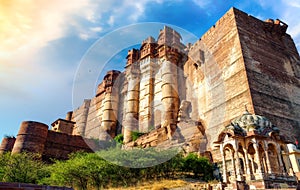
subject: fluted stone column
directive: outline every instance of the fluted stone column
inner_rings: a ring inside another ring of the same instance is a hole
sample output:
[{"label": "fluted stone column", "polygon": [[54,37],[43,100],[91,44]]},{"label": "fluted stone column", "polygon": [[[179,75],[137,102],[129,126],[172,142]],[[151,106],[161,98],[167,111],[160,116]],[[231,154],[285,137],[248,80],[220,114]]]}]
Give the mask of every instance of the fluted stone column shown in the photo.
[{"label": "fluted stone column", "polygon": [[117,117],[118,99],[118,92],[112,92],[111,90],[107,90],[105,93],[105,96],[103,102],[104,105],[103,109],[102,122],[101,120],[100,133],[99,140],[109,140],[110,138],[114,138],[116,134]]},{"label": "fluted stone column", "polygon": [[139,103],[139,87],[140,79],[138,75],[131,74],[133,75],[129,76],[128,77],[128,92],[127,97],[125,121],[124,136],[124,143],[130,142],[132,139],[131,135],[132,131],[137,131],[138,129],[138,123]]},{"label": "fluted stone column", "polygon": [[166,59],[162,64],[162,69],[161,67],[162,75],[162,96],[161,100],[164,107],[164,113],[162,122],[167,121],[169,122],[171,130],[172,130],[176,127],[177,119],[177,115],[179,107],[178,87],[177,80],[177,66]]},{"label": "fluted stone column", "polygon": [[150,56],[140,61],[141,65],[142,65],[140,69],[141,70],[140,79],[140,87],[139,91],[140,95],[140,101],[139,120],[139,131],[142,132],[148,132],[151,126],[153,126],[153,110],[154,90],[154,73],[157,66],[156,60],[151,58]]}]

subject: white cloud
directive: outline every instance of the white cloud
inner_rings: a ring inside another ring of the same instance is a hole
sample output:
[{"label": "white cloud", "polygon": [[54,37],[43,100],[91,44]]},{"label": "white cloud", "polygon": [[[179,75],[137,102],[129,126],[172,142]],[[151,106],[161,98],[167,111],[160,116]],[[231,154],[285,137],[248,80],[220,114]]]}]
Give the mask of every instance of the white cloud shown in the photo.
[{"label": "white cloud", "polygon": [[[7,96],[15,91],[19,91],[30,96],[30,92],[35,87],[41,87],[43,82],[48,82],[50,86],[54,86],[60,83],[56,78],[46,79],[55,73],[56,76],[60,75],[64,76],[64,80],[68,80],[71,75],[66,76],[62,73],[66,71],[54,70],[51,64],[37,62],[40,55],[38,52],[52,42],[70,35],[78,36],[83,40],[87,40],[91,38],[98,38],[104,27],[112,27],[112,25],[122,25],[136,21],[143,15],[147,4],[151,0],[142,0],[138,2],[129,1],[107,0],[93,1],[95,0],[78,0],[70,2],[66,0],[38,1],[30,0],[12,0],[10,1],[0,1],[0,62],[0,86],[4,88]],[[25,87],[20,81],[33,87],[31,88]],[[1,93],[1,98],[5,94]],[[158,0],[157,3],[162,3]]]},{"label": "white cloud", "polygon": [[275,3],[271,0],[256,0],[257,3],[262,7],[267,10],[271,10],[276,14],[278,15],[278,19],[279,19],[288,24],[288,28],[287,33],[289,33],[292,37],[295,43],[298,50],[299,52],[300,48],[300,21],[299,23],[300,13],[299,9],[300,7],[300,0],[292,0],[294,1],[286,0],[282,0],[278,1]]},{"label": "white cloud", "polygon": [[92,31],[95,32],[100,32],[104,29],[101,27],[93,27],[89,29]]},{"label": "white cloud", "polygon": [[298,49],[299,52],[300,48],[300,21],[299,23],[300,13],[299,9],[300,5],[300,0],[296,0],[292,1],[282,0],[282,3],[280,7],[280,11],[279,13],[281,18],[279,18],[283,21],[288,24],[288,31],[287,31],[292,37]]},{"label": "white cloud", "polygon": [[114,16],[112,14],[109,18],[108,23],[110,26],[113,26],[115,21],[114,18]]},{"label": "white cloud", "polygon": [[283,4],[284,3],[292,7],[299,8],[300,8],[300,0],[291,0],[293,1],[289,0],[283,0]]},{"label": "white cloud", "polygon": [[90,36],[88,34],[84,33],[80,33],[79,36],[82,40],[86,40],[90,39]]},{"label": "white cloud", "polygon": [[211,2],[212,1],[206,0],[193,0],[194,3],[201,8],[206,8]]},{"label": "white cloud", "polygon": [[73,18],[74,14],[81,14],[83,10],[89,9],[87,1],[75,1],[71,3],[67,3],[66,1],[55,0],[51,1],[37,1],[29,0],[21,1],[14,0],[10,1],[1,1],[0,6],[0,20],[2,20],[0,31],[0,37],[1,43],[0,47],[1,57],[13,55],[17,54],[21,51],[33,51],[46,45],[50,41],[63,37],[66,33],[68,25]]}]

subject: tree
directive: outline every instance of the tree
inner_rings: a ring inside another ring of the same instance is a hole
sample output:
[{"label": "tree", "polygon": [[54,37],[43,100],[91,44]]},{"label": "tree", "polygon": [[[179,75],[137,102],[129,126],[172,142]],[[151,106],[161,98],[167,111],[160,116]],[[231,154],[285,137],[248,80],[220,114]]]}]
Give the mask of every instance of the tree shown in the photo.
[{"label": "tree", "polygon": [[10,153],[6,153],[4,154],[0,154],[0,181],[4,181],[4,177],[6,172],[6,165],[8,162],[10,155]]},{"label": "tree", "polygon": [[42,176],[47,175],[43,169],[44,169],[44,163],[40,160],[40,156],[36,154],[27,153],[15,154],[11,155],[9,153],[0,155],[0,177],[1,181],[6,182],[10,182],[31,183],[38,183],[38,181]]},{"label": "tree", "polygon": [[212,173],[213,175],[213,171],[211,163],[209,162],[207,158],[203,157],[199,157],[195,154],[194,153],[190,153],[189,155],[184,158],[183,169],[183,171],[189,172],[193,172],[194,176],[194,177],[198,178],[198,177],[202,176],[202,179],[206,181],[210,180],[213,178]]}]

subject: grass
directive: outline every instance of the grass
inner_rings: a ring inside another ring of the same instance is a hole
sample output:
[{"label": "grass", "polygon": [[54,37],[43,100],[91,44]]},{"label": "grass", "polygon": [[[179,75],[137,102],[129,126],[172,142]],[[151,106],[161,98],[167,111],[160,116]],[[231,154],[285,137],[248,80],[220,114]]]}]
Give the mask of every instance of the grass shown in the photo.
[{"label": "grass", "polygon": [[172,180],[164,179],[166,180],[153,181],[149,181],[142,183],[137,186],[131,187],[123,187],[113,188],[109,188],[109,190],[119,190],[123,189],[128,190],[163,190],[171,188],[184,187],[188,185],[189,183],[189,182],[182,180],[178,179],[176,180]]}]

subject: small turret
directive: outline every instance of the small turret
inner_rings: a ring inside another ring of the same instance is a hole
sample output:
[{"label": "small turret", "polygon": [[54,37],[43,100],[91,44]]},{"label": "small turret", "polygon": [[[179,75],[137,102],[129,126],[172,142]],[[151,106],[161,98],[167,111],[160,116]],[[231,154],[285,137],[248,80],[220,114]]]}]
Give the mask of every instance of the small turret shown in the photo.
[{"label": "small turret", "polygon": [[15,143],[16,139],[15,137],[6,137],[4,138],[3,138],[0,148],[0,154],[6,152],[11,152]]},{"label": "small turret", "polygon": [[130,65],[136,62],[137,60],[138,62],[139,56],[139,50],[136,49],[132,49],[128,51],[128,54],[126,58],[127,60],[126,66],[129,65]]}]

